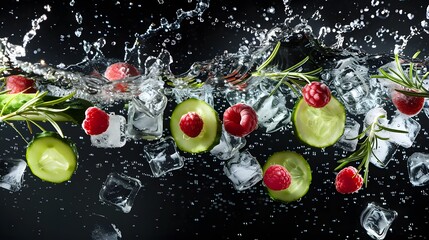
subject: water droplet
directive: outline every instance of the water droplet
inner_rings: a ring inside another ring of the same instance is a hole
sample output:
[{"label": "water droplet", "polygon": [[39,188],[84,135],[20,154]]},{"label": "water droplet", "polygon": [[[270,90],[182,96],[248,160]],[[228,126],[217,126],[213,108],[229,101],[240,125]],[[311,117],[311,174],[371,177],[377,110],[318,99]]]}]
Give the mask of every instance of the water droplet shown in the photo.
[{"label": "water droplet", "polygon": [[82,21],[83,17],[82,16],[78,11],[75,15],[76,20],[78,24],[82,24]]},{"label": "water droplet", "polygon": [[381,3],[377,0],[371,0],[371,6],[375,6],[374,7],[379,5]]},{"label": "water droplet", "polygon": [[381,19],[385,19],[389,17],[390,13],[390,11],[388,9],[384,8],[382,9],[377,9],[376,12],[376,16]]},{"label": "water droplet", "polygon": [[372,41],[372,36],[368,35],[367,34],[364,38],[364,41],[368,43]]}]

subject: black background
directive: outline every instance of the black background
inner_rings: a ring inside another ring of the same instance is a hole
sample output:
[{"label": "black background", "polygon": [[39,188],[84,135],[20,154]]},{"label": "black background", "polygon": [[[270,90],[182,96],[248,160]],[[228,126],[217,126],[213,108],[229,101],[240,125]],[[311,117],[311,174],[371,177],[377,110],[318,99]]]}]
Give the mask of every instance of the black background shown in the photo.
[{"label": "black background", "polygon": [[[246,148],[263,164],[269,155],[276,151],[293,150],[302,154],[310,163],[313,173],[313,182],[307,195],[298,202],[283,204],[271,201],[261,183],[243,192],[235,191],[222,170],[224,162],[206,154],[193,156],[181,153],[186,158],[185,167],[159,179],[152,177],[142,149],[147,142],[128,142],[124,149],[98,149],[90,146],[90,140],[78,126],[64,124],[64,130],[77,144],[80,156],[78,170],[70,182],[57,185],[41,182],[26,169],[24,187],[14,194],[0,188],[0,239],[89,239],[94,223],[105,221],[118,227],[125,239],[270,239],[276,236],[291,239],[369,239],[359,222],[359,215],[368,202],[374,202],[397,211],[399,215],[385,239],[426,239],[429,222],[428,187],[411,187],[406,168],[406,157],[416,151],[427,152],[427,118],[423,112],[416,117],[423,126],[416,143],[411,149],[400,148],[387,169],[371,167],[368,187],[353,195],[339,195],[333,187],[335,162],[344,153],[334,147],[324,151],[300,145],[289,129],[270,135],[257,131],[248,138]],[[160,15],[172,21],[178,8],[189,10],[195,8],[195,1],[166,1],[162,5],[155,1],[77,1],[72,8],[70,2],[28,1],[22,0],[5,2],[0,8],[0,37],[8,37],[12,43],[20,44],[25,33],[31,29],[31,20],[46,13],[48,19],[42,23],[37,35],[29,44],[26,60],[34,62],[44,59],[50,64],[73,64],[83,59],[82,40],[93,42],[102,36],[107,44],[101,51],[109,58],[123,59],[125,42],[133,43],[135,33],[144,33],[151,23],[159,24]],[[155,34],[145,42],[144,52],[148,55],[155,55],[164,47],[171,52],[173,57],[172,72],[179,73],[186,71],[193,62],[210,59],[226,51],[235,52],[245,40],[254,41],[253,33],[245,27],[264,29],[283,23],[285,16],[283,1],[212,1],[210,7],[203,15],[203,23],[196,18],[185,19],[179,30]],[[371,1],[350,2],[344,1],[292,1],[290,5],[293,12],[308,20],[318,9],[323,18],[309,21],[316,33],[321,26],[335,27],[335,23],[347,24],[362,16],[368,27],[345,34],[346,45],[351,36],[358,40],[357,46],[368,52],[392,52],[397,41],[392,35],[386,34],[382,40],[374,34],[381,26],[408,36],[410,26],[418,26],[425,19],[426,1],[380,1],[379,6],[371,7]],[[138,194],[130,213],[126,214],[98,201],[98,192],[108,173],[115,171],[141,179],[143,187]],[[11,128],[1,125],[1,158],[25,158],[25,149],[23,142]],[[427,56],[427,34],[423,33],[411,39],[404,53],[411,54],[418,48]],[[378,8],[388,8],[391,13],[388,19],[372,17]],[[182,40],[164,45],[165,39],[174,39],[179,32]],[[335,34],[329,34],[325,40],[328,45],[335,42]],[[74,30],[83,26],[82,37],[74,36]],[[83,16],[83,23],[79,24],[74,17],[77,12]],[[366,35],[374,36],[368,43],[361,39]],[[397,9],[415,16],[411,20]],[[172,105],[171,101],[165,115],[170,116]],[[274,14],[266,12],[271,6],[276,10]],[[242,25],[230,27],[235,20]],[[51,8],[50,13],[44,8],[48,3]],[[216,107],[221,113],[224,105]],[[368,12],[359,12],[367,6]],[[167,127],[164,136],[169,134]]]}]

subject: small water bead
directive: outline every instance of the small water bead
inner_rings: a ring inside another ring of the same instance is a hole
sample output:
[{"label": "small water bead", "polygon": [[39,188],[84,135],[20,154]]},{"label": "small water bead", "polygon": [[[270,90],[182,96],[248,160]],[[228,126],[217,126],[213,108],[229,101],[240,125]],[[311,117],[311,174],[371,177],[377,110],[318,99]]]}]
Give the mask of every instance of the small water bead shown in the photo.
[{"label": "small water bead", "polygon": [[376,12],[376,16],[381,19],[385,19],[389,17],[390,13],[390,11],[388,9],[384,8],[380,9],[377,9]]}]

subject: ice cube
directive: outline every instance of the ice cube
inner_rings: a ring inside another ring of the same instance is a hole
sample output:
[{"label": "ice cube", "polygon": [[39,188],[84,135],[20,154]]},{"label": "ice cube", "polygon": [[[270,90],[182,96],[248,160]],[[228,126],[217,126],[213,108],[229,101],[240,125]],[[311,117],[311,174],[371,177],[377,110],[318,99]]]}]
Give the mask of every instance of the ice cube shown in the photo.
[{"label": "ice cube", "polygon": [[13,192],[19,191],[21,189],[24,178],[24,173],[27,166],[26,161],[19,159],[0,159],[0,187],[4,188]]},{"label": "ice cube", "polygon": [[167,98],[164,94],[157,90],[149,88],[139,94],[138,98],[135,98],[134,104],[137,106],[140,111],[144,112],[148,115],[152,117],[156,117],[162,114],[163,114],[165,108],[167,104]]},{"label": "ice cube", "polygon": [[239,153],[239,150],[246,145],[246,139],[242,137],[237,137],[230,135],[223,127],[222,131],[222,135],[220,141],[220,143],[213,148],[210,152],[212,155],[221,160],[227,160],[231,158],[236,154]]},{"label": "ice cube", "polygon": [[358,142],[357,136],[359,135],[360,125],[357,121],[351,118],[347,118],[346,121],[344,133],[339,140],[335,145],[335,146],[340,148],[346,151],[353,152],[356,150]]},{"label": "ice cube", "polygon": [[123,147],[126,143],[125,129],[126,121],[125,117],[111,113],[109,120],[109,125],[108,129],[104,132],[100,134],[96,135],[91,135],[90,137],[92,145],[99,148],[116,148]]},{"label": "ice cube", "polygon": [[368,235],[374,239],[379,240],[384,239],[392,223],[398,215],[396,211],[388,209],[383,208],[379,206],[374,203],[369,203],[362,213],[361,212],[360,220],[362,227],[366,230]]},{"label": "ice cube", "polygon": [[95,220],[94,224],[92,225],[90,234],[91,236],[91,240],[115,240],[122,239],[122,235],[120,230],[118,229],[116,225],[112,223],[105,217],[101,215],[95,214],[94,213],[91,217]]},{"label": "ice cube", "polygon": [[410,181],[413,186],[424,186],[429,184],[429,154],[426,153],[416,152],[409,156],[409,157],[407,161],[408,170]]},{"label": "ice cube", "polygon": [[236,155],[231,159],[226,162],[224,166],[224,172],[231,181],[235,189],[239,190],[239,191],[247,189],[253,186],[263,179],[262,173],[262,169],[259,163],[256,158],[251,155],[248,151],[244,151]]},{"label": "ice cube", "polygon": [[380,168],[385,168],[392,159],[398,147],[395,143],[385,140],[377,140],[377,143],[372,150],[372,153],[369,160],[372,163],[376,166]]},{"label": "ice cube", "polygon": [[259,100],[263,97],[264,97],[270,94],[271,90],[274,86],[271,81],[263,78],[258,77],[253,79],[256,83],[246,88],[246,91],[243,91],[235,89],[228,89],[225,94],[227,95],[225,97],[226,99],[230,105],[234,105],[238,103],[244,103],[248,105],[252,106]]},{"label": "ice cube", "polygon": [[190,98],[194,98],[205,101],[207,103],[212,106],[214,106],[213,87],[205,83],[202,87],[198,88],[190,88],[192,87],[186,88],[174,88],[172,93],[175,99],[176,103],[179,103],[185,100]]},{"label": "ice cube", "polygon": [[375,79],[371,79],[369,74],[368,69],[365,65],[366,61],[364,59],[356,57],[350,57],[339,61],[334,69],[332,70],[331,75],[335,76],[331,83],[333,89],[338,93],[337,95],[344,104],[349,113],[356,115],[364,114],[373,108],[377,106],[385,92],[380,86],[380,85]]},{"label": "ice cube", "polygon": [[[377,107],[370,109],[366,114],[364,120],[364,129],[373,123],[374,123],[375,119],[378,118],[378,123],[384,126],[387,126],[388,122],[387,115],[387,111],[385,110],[381,107]],[[380,116],[384,116],[385,117],[380,117]]]},{"label": "ice cube", "polygon": [[130,213],[135,198],[138,192],[141,187],[141,183],[138,179],[127,176],[126,175],[113,172],[108,175],[99,193],[99,197],[101,201],[106,203],[117,207],[125,213]]},{"label": "ice cube", "polygon": [[389,141],[393,142],[405,148],[410,148],[415,140],[421,128],[421,125],[414,119],[399,113],[398,112],[391,120],[388,127],[399,130],[403,130],[409,132],[407,133],[401,133],[389,132]]},{"label": "ice cube", "polygon": [[[151,103],[148,103],[147,101],[140,98],[133,98],[129,104],[128,113],[128,119],[126,131],[127,136],[128,136],[135,140],[145,139],[148,140],[153,140],[158,139],[162,136],[163,126],[163,112],[166,106],[167,99],[163,94],[160,98],[158,92],[153,98]],[[156,103],[154,99],[161,101],[162,103],[157,102]]]},{"label": "ice cube", "polygon": [[282,94],[278,93],[274,95],[265,95],[261,97],[254,103],[253,107],[257,114],[258,118],[258,125],[263,128],[264,128],[267,133],[272,133],[280,130],[284,128],[290,121],[291,117],[290,110],[286,107],[286,103],[285,96]]},{"label": "ice cube", "polygon": [[166,174],[168,172],[182,168],[184,165],[184,160],[180,155],[177,149],[175,142],[172,137],[166,137],[166,138],[155,143],[149,144],[144,146],[144,152],[147,160],[150,166],[152,172],[155,177],[159,177]]}]

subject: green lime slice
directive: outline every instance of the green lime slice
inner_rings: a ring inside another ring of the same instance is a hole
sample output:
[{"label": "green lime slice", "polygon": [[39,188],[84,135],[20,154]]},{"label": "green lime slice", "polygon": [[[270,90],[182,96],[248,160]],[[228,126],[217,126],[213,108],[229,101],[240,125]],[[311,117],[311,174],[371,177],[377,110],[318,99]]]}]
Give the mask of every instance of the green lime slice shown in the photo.
[{"label": "green lime slice", "polygon": [[295,152],[291,151],[280,151],[282,152],[277,152],[270,156],[267,161],[263,167],[263,174],[265,174],[266,170],[272,165],[276,164],[281,165],[287,169],[291,175],[292,178],[290,186],[284,190],[277,191],[267,188],[268,193],[273,200],[284,202],[292,202],[298,200],[304,196],[308,192],[309,188],[312,178],[312,174],[310,166],[306,160],[299,154]]},{"label": "green lime slice", "polygon": [[335,97],[331,97],[330,102],[325,106],[321,108],[315,108],[308,105],[302,97],[295,105],[292,115],[292,120],[296,136],[304,143],[312,147],[323,148],[334,145],[344,133],[346,117],[346,112],[344,107]]}]

